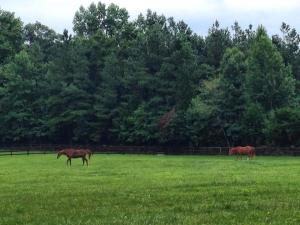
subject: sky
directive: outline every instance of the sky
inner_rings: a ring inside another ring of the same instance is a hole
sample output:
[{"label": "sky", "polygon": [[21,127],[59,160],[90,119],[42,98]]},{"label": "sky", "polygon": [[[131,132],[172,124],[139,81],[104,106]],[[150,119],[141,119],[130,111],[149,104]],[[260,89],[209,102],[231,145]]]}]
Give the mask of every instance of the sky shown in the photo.
[{"label": "sky", "polygon": [[[271,35],[280,33],[281,22],[285,22],[300,32],[300,0],[183,0],[179,1],[159,0],[101,0],[101,2],[107,4],[114,3],[127,9],[131,19],[135,19],[139,13],[146,14],[147,8],[169,17],[174,17],[176,21],[183,20],[191,27],[193,31],[201,35],[206,35],[209,28],[213,24],[215,20],[219,21],[221,27],[231,27],[236,20],[243,28],[247,28],[250,23],[256,27],[261,24],[265,26],[269,34]],[[81,5],[85,7],[89,6],[94,1],[90,0],[0,0],[0,8],[7,11],[15,12],[16,16],[21,18],[24,23],[28,23],[38,21],[60,33],[65,29],[72,31],[72,21],[75,13]]]}]

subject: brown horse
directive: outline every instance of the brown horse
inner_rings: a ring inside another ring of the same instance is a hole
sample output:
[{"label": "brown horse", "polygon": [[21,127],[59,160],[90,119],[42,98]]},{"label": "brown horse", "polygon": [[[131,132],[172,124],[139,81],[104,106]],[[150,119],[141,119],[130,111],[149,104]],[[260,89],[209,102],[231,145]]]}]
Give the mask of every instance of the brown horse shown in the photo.
[{"label": "brown horse", "polygon": [[82,158],[83,164],[84,166],[85,162],[88,167],[88,161],[86,157],[87,154],[88,156],[88,153],[84,150],[79,150],[81,149],[75,150],[77,149],[73,149],[69,148],[71,149],[64,149],[58,152],[57,159],[62,155],[66,155],[67,159],[68,158],[67,162],[67,166],[69,161],[71,167],[71,158]]},{"label": "brown horse", "polygon": [[241,147],[243,146],[239,146],[231,148],[230,147],[229,154],[230,155],[237,155],[237,158],[239,158],[240,156],[241,160],[243,155],[247,155],[248,157],[248,159],[253,159],[255,156],[255,149],[253,146],[249,146]]}]

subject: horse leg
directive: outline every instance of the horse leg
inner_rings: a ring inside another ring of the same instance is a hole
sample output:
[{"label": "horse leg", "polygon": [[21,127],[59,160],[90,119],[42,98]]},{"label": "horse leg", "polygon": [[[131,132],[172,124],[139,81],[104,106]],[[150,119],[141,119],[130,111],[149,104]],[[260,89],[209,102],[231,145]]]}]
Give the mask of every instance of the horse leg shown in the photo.
[{"label": "horse leg", "polygon": [[86,164],[88,167],[88,161],[85,157]]},{"label": "horse leg", "polygon": [[82,158],[83,164],[84,167],[85,162],[88,166],[88,161],[86,157],[87,156],[83,156]]}]

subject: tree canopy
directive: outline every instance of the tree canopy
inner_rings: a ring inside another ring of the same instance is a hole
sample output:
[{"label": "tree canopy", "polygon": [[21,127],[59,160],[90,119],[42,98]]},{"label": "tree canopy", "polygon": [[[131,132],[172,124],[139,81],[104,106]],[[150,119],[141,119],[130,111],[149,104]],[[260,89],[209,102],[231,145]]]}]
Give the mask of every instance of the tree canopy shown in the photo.
[{"label": "tree canopy", "polygon": [[270,37],[262,25],[255,30],[251,24],[245,30],[236,22],[229,28],[222,28],[218,20],[213,23],[206,36],[197,35],[185,22],[166,17],[150,10],[134,19],[130,19],[127,10],[114,4],[106,5],[101,2],[77,9],[73,21],[73,33],[66,30],[60,34],[39,22],[25,24],[11,12],[0,9],[0,144],[27,143],[51,143],[160,145],[213,146],[242,145],[299,145],[300,119],[300,64],[299,35],[295,29],[283,22],[280,28],[280,34]]}]

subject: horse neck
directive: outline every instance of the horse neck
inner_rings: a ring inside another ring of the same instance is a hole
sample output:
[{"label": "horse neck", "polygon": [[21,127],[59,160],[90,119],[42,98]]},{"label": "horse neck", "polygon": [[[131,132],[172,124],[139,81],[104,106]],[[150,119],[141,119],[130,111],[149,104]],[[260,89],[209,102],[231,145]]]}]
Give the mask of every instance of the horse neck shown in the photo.
[{"label": "horse neck", "polygon": [[66,150],[62,152],[62,154],[68,156],[66,157],[70,157],[71,156],[73,152],[69,150]]},{"label": "horse neck", "polygon": [[233,147],[229,149],[232,151],[235,152],[239,151],[238,150],[238,148],[237,147]]}]

